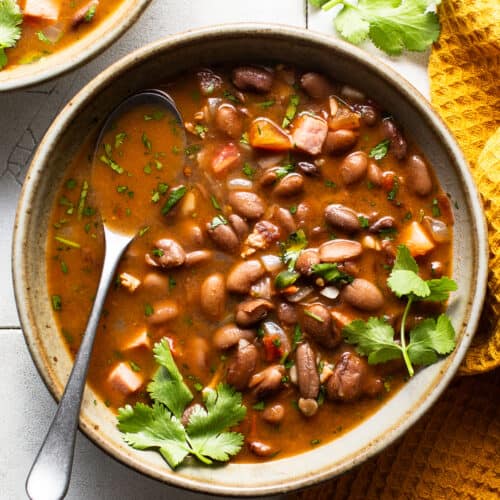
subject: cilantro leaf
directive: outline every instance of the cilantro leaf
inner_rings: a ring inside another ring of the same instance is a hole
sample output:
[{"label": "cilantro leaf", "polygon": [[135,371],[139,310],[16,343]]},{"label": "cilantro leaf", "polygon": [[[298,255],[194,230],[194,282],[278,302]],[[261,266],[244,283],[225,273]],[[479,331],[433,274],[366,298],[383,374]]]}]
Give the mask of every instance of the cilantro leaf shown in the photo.
[{"label": "cilantro leaf", "polygon": [[408,247],[404,245],[399,245],[397,248],[396,258],[393,266],[393,270],[405,270],[412,271],[418,274],[418,264],[412,256]]},{"label": "cilantro leaf", "polygon": [[192,393],[183,381],[183,378],[174,361],[168,343],[166,339],[163,339],[155,345],[153,351],[155,355],[155,360],[160,366],[147,388],[152,399],[163,404],[178,418],[180,418],[186,406],[193,398]]},{"label": "cilantro leaf", "polygon": [[386,156],[389,149],[390,141],[387,139],[382,141],[372,148],[369,154],[369,157],[373,158],[376,160],[380,160]]},{"label": "cilantro leaf", "polygon": [[230,457],[236,455],[240,450],[244,441],[244,437],[241,433],[233,432],[225,432],[218,434],[205,437],[191,439],[191,443],[196,453],[204,457],[208,457],[214,460],[223,462],[228,461]]},{"label": "cilantro leaf", "polygon": [[388,278],[387,282],[392,291],[399,297],[412,294],[421,298],[427,298],[430,294],[430,289],[428,284],[413,271],[405,270],[393,270]]},{"label": "cilantro leaf", "polygon": [[135,449],[144,450],[156,447],[163,457],[173,469],[183,461],[190,451],[186,443],[186,432],[179,420],[174,416],[160,403],[156,402],[151,407],[139,402],[132,408],[129,404],[118,410],[118,429],[124,433],[123,439]]},{"label": "cilantro leaf", "polygon": [[172,189],[165,204],[161,210],[162,215],[167,215],[182,198],[183,198],[187,191],[187,186],[181,185]]},{"label": "cilantro leaf", "polygon": [[438,355],[445,355],[450,353],[455,347],[455,332],[450,320],[445,314],[441,314],[437,320],[430,318],[422,321],[414,328],[410,331],[410,342],[407,349],[410,360],[414,363],[420,365],[428,365],[438,361]]},{"label": "cilantro leaf", "polygon": [[370,23],[364,19],[361,13],[354,7],[350,5],[344,5],[344,7],[334,20],[335,27],[342,37],[353,44],[358,45],[368,37],[370,29]]},{"label": "cilantro leaf", "polygon": [[395,342],[394,337],[395,333],[391,325],[382,319],[374,317],[370,317],[368,321],[356,320],[353,321],[343,328],[342,332],[345,339],[348,343],[357,345],[356,349],[361,354],[367,356],[369,364],[375,364],[385,362],[394,359],[400,358],[402,354],[402,349],[400,345]]},{"label": "cilantro leaf", "polygon": [[430,295],[424,298],[426,301],[430,301],[441,302],[448,300],[450,291],[456,291],[458,287],[455,281],[447,277],[441,277],[443,278],[427,280],[426,283],[428,284],[430,291]]},{"label": "cilantro leaf", "polygon": [[293,271],[295,266],[296,261],[301,251],[307,247],[308,242],[305,234],[303,230],[300,229],[290,234],[288,238],[285,243],[280,243],[281,251],[281,256],[283,263],[287,264],[290,271]]},{"label": "cilantro leaf", "polygon": [[20,7],[15,0],[0,0],[0,71],[7,63],[7,57],[4,49],[14,47],[21,36],[21,26],[23,19]]}]

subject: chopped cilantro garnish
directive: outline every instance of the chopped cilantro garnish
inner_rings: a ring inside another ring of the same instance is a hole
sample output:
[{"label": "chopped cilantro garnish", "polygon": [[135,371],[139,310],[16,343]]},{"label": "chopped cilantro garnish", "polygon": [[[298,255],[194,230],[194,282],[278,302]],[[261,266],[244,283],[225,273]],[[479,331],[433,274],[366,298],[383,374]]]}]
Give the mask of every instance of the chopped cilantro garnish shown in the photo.
[{"label": "chopped cilantro garnish", "polygon": [[139,372],[141,371],[141,367],[136,363],[134,361],[130,361],[129,364],[131,368],[134,372]]},{"label": "chopped cilantro garnish", "polygon": [[52,306],[54,311],[60,311],[62,308],[62,300],[60,295],[52,295],[51,298]]},{"label": "chopped cilantro garnish", "polygon": [[84,17],[84,21],[87,23],[90,23],[93,19],[95,15],[97,6],[95,3],[91,5],[86,12]]},{"label": "chopped cilantro garnish", "polygon": [[155,359],[160,366],[147,388],[149,394],[153,402],[151,407],[139,402],[134,407],[127,405],[118,411],[118,427],[127,443],[137,449],[157,449],[171,467],[175,468],[190,454],[206,464],[210,464],[214,461],[223,462],[239,452],[243,443],[243,434],[226,430],[240,423],[246,413],[246,409],[242,403],[242,396],[227,385],[219,384],[216,389],[205,388],[202,393],[203,405],[197,405],[190,415],[188,424],[184,426],[180,420],[185,409],[193,399],[193,395],[185,383],[174,361],[167,341],[164,339],[154,346]]},{"label": "chopped cilantro garnish", "polygon": [[20,8],[18,4],[15,0],[0,0],[0,71],[7,63],[7,57],[4,50],[15,46],[21,36],[21,25],[23,20],[23,16]]},{"label": "chopped cilantro garnish", "polygon": [[295,166],[293,163],[289,163],[282,166],[277,167],[274,171],[278,180],[281,179],[291,172],[295,170]]},{"label": "chopped cilantro garnish", "polygon": [[212,205],[215,209],[220,211],[221,209],[221,207],[217,199],[214,195],[211,195],[210,198]]},{"label": "chopped cilantro garnish", "polygon": [[275,280],[275,284],[276,288],[282,289],[287,287],[295,283],[301,274],[295,271],[286,270],[281,272],[276,276]]},{"label": "chopped cilantro garnish", "polygon": [[281,253],[281,258],[284,264],[287,264],[289,271],[294,271],[296,261],[301,251],[306,248],[308,243],[304,231],[300,229],[290,234],[288,238],[284,243],[280,243]]},{"label": "chopped cilantro garnish", "polygon": [[155,120],[158,121],[162,119],[165,115],[164,111],[156,110],[152,112],[154,113],[144,115],[144,120],[147,121]]},{"label": "chopped cilantro garnish", "polygon": [[395,200],[399,190],[399,180],[397,176],[394,176],[392,189],[391,189],[387,195],[387,199],[390,201],[394,201]]},{"label": "chopped cilantro garnish", "polygon": [[223,93],[223,97],[229,100],[234,103],[239,103],[239,101],[236,96],[233,95],[230,91],[226,90]]},{"label": "chopped cilantro garnish", "polygon": [[152,305],[148,303],[147,302],[144,306],[144,313],[146,317],[147,317],[151,316],[154,312],[154,309]]},{"label": "chopped cilantro garnish", "polygon": [[289,207],[289,212],[293,215],[297,213],[297,205],[291,205],[293,206]]},{"label": "chopped cilantro garnish", "polygon": [[324,319],[315,314],[309,310],[305,309],[304,311],[304,315],[308,316],[321,323],[324,323]]},{"label": "chopped cilantro garnish", "polygon": [[37,38],[42,42],[48,44],[52,44],[53,42],[47,38],[47,37],[43,31],[40,30],[36,32]]},{"label": "chopped cilantro garnish", "polygon": [[162,215],[167,215],[184,196],[187,191],[187,187],[182,185],[171,190],[166,202],[161,211]]},{"label": "chopped cilantro garnish", "polygon": [[289,103],[286,109],[284,118],[282,123],[282,127],[284,128],[288,127],[294,118],[297,112],[297,108],[299,103],[299,96],[297,95],[291,95],[290,98]]},{"label": "chopped cilantro garnish", "polygon": [[263,411],[265,407],[265,403],[264,401],[260,401],[252,405],[252,409],[256,410],[257,411]]},{"label": "chopped cilantro garnish", "polygon": [[254,176],[256,172],[256,169],[251,167],[249,163],[247,162],[245,162],[242,170],[243,174],[251,179],[253,179]]},{"label": "chopped cilantro garnish", "polygon": [[194,155],[200,151],[201,149],[201,145],[199,144],[191,144],[191,145],[185,148],[185,155],[189,157]]},{"label": "chopped cilantro garnish", "polygon": [[360,224],[360,227],[364,229],[368,228],[370,224],[369,225],[369,220],[367,217],[360,215],[362,216],[358,216],[358,220]]},{"label": "chopped cilantro garnish", "polygon": [[227,219],[222,215],[220,214],[216,216],[215,216],[210,223],[210,227],[212,230],[221,225],[227,225],[228,223]]},{"label": "chopped cilantro garnish", "polygon": [[126,133],[125,132],[121,132],[115,135],[115,149],[116,149],[122,146],[126,138],[128,137]]},{"label": "chopped cilantro garnish", "polygon": [[432,201],[432,213],[434,217],[437,217],[441,216],[441,212],[438,201],[435,197]]},{"label": "chopped cilantro garnish", "polygon": [[270,108],[271,107],[276,103],[275,99],[271,99],[266,101],[264,101],[257,104],[264,109]]},{"label": "chopped cilantro garnish", "polygon": [[147,135],[146,133],[143,133],[141,137],[142,142],[145,148],[148,153],[151,153],[152,149],[152,145],[151,141]]},{"label": "chopped cilantro garnish", "polygon": [[63,237],[59,236],[55,236],[55,240],[69,247],[75,248],[79,248],[81,247],[79,243],[73,241]]},{"label": "chopped cilantro garnish", "polygon": [[138,232],[138,236],[142,237],[145,234],[150,230],[150,226],[143,226]]},{"label": "chopped cilantro garnish", "polygon": [[380,160],[386,156],[389,149],[390,141],[386,139],[377,144],[376,146],[372,148],[369,154],[370,157],[375,159],[376,160]]},{"label": "chopped cilantro garnish", "polygon": [[321,277],[328,283],[336,282],[339,283],[350,283],[353,281],[353,277],[339,270],[336,263],[320,263],[312,266],[311,270],[314,275]]},{"label": "chopped cilantro garnish", "polygon": [[244,132],[241,137],[239,142],[242,144],[250,145],[249,139],[249,137],[247,132]]}]

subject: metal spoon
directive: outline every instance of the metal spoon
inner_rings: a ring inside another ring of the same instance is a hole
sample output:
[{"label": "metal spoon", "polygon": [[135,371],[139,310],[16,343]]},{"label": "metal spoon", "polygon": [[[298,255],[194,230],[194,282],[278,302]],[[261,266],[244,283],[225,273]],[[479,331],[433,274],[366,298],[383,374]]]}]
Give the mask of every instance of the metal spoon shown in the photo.
[{"label": "metal spoon", "polygon": [[[64,498],[69,485],[73,461],[76,433],[85,382],[96,331],[108,289],[113,279],[116,268],[122,255],[140,228],[131,228],[125,231],[110,227],[104,217],[105,259],[95,299],[83,338],[64,392],[49,430],[28,475],[26,483],[26,491],[31,500],[54,500]],[[182,126],[182,118],[172,98],[163,91],[153,89],[139,92],[126,99],[109,115],[100,132],[94,153],[94,161],[105,133],[123,113],[135,106],[146,104],[153,104],[165,109]]]}]

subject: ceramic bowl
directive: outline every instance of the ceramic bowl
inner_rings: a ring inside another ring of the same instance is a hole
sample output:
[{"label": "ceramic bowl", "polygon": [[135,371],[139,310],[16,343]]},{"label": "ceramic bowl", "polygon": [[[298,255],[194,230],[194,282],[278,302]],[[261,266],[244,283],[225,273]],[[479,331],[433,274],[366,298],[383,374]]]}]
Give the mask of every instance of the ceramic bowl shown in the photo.
[{"label": "ceramic bowl", "polygon": [[152,0],[124,0],[118,8],[95,28],[82,37],[78,41],[59,51],[34,63],[30,64],[15,66],[0,71],[0,92],[19,89],[42,83],[48,80],[52,79],[77,67],[96,56],[107,48],[132,25]]},{"label": "ceramic bowl", "polygon": [[140,89],[154,87],[158,82],[167,81],[186,68],[225,62],[250,62],[281,61],[320,71],[340,81],[348,82],[383,104],[416,142],[436,169],[440,182],[456,203],[455,216],[453,278],[459,283],[459,291],[454,294],[448,311],[458,335],[458,346],[451,355],[439,362],[422,370],[377,412],[340,438],[294,457],[273,460],[264,464],[231,464],[220,467],[185,466],[173,473],[157,453],[136,451],[126,445],[117,430],[115,417],[101,401],[94,405],[95,394],[87,387],[81,413],[80,428],[105,451],[123,463],[147,475],[172,485],[212,494],[247,496],[281,493],[311,485],[344,472],[381,450],[403,434],[429,409],[453,377],[465,354],[475,330],[484,297],[487,271],[486,228],[479,197],[463,156],[450,133],[426,100],[407,82],[374,57],[352,46],[318,34],[283,26],[225,25],[173,36],[144,47],[116,63],[93,80],[66,106],[53,123],[39,147],[27,176],[18,207],[13,247],[13,271],[17,304],[25,337],[35,363],[46,384],[56,399],[60,398],[72,364],[71,358],[56,327],[50,303],[46,280],[45,252],[47,229],[51,208],[71,158],[83,141],[82,130],[91,130],[125,97]]}]

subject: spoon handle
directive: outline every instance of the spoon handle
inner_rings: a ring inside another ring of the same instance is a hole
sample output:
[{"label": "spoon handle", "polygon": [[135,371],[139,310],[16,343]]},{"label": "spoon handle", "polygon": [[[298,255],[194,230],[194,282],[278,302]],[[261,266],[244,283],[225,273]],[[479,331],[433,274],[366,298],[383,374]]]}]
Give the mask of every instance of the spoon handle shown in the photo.
[{"label": "spoon handle", "polygon": [[76,434],[80,411],[82,396],[85,385],[87,371],[96,331],[108,289],[113,279],[116,268],[121,256],[133,237],[117,234],[104,227],[106,247],[104,263],[95,299],[83,338],[70,375],[63,395],[48,432],[29,473],[26,483],[26,491],[31,500],[54,500],[63,498],[67,492],[72,468]]}]

